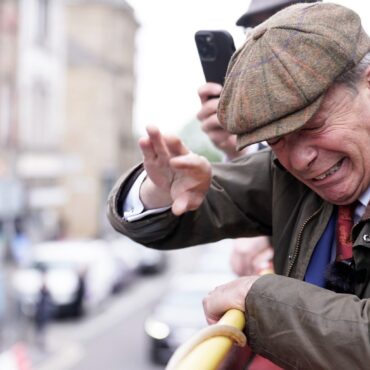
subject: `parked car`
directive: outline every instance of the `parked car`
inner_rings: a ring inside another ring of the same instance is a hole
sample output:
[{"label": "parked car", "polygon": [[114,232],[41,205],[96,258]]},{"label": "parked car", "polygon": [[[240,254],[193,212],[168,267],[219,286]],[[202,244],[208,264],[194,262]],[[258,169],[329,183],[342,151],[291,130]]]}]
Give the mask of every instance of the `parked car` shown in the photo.
[{"label": "parked car", "polygon": [[166,267],[167,263],[167,256],[165,252],[149,248],[146,247],[124,236],[121,236],[111,241],[111,246],[114,251],[115,255],[120,258],[126,263],[133,268],[139,273],[144,274],[159,273],[163,271]]},{"label": "parked car", "polygon": [[[26,315],[32,315],[43,278],[45,280],[58,315],[69,314],[78,314],[86,310],[91,310],[100,306],[108,299],[112,292],[116,291],[132,280],[133,272],[121,260],[117,260],[112,254],[108,243],[102,240],[65,240],[40,243],[34,246],[30,266],[18,270],[14,276],[14,286],[21,308]],[[83,298],[80,297],[82,280],[83,284]]]},{"label": "parked car", "polygon": [[179,345],[183,343],[199,330],[207,325],[204,315],[202,305],[202,300],[210,290],[219,285],[227,282],[233,279],[235,275],[225,274],[187,273],[178,276],[171,282],[167,292],[160,300],[145,321],[145,331],[148,337],[150,358],[154,363],[165,365]]},{"label": "parked car", "polygon": [[[76,300],[78,285],[78,277],[75,272],[68,268],[57,267],[45,272],[45,279],[46,285],[51,295],[52,302],[58,315],[71,314],[76,315],[82,312],[82,307],[77,305]],[[33,317],[35,313],[37,301],[43,282],[42,271],[37,267],[31,266],[28,268],[23,268],[16,272],[13,281],[14,288],[19,302],[22,313],[29,317]]]}]

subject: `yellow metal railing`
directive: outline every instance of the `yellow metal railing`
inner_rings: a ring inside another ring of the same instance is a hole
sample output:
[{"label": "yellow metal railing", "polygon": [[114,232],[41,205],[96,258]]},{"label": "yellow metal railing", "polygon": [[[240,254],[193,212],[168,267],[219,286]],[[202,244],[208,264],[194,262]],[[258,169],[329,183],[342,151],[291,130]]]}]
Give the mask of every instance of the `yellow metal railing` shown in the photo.
[{"label": "yellow metal railing", "polygon": [[[176,352],[166,368],[168,370],[216,370],[226,357],[234,342],[230,337],[223,335],[217,335],[202,341],[198,344],[186,354],[184,358],[180,359],[176,364],[172,361],[176,356]],[[236,309],[232,309],[227,311],[214,327],[220,326],[221,327],[225,325],[232,327],[240,331],[245,327],[245,320],[244,313]],[[180,351],[182,350],[180,346]]]},{"label": "yellow metal railing", "polygon": [[[174,354],[167,365],[166,370],[217,370],[228,354],[233,344],[237,341],[242,342],[237,337],[241,336],[245,338],[242,332],[246,324],[244,313],[236,309],[231,309],[224,314],[217,324],[210,326],[211,330],[205,329],[205,331],[219,333],[223,332],[222,328],[226,326],[227,328],[235,330],[234,336],[228,329],[226,334],[219,334],[203,339],[201,337],[201,332],[178,349]],[[274,273],[272,267],[259,272],[259,276]]]}]

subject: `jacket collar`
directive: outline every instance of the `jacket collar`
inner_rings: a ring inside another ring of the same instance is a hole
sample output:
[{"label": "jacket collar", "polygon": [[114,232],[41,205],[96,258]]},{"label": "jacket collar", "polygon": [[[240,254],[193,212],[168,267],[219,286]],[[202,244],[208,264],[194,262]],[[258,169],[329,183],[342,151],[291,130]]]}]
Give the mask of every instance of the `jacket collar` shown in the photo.
[{"label": "jacket collar", "polygon": [[274,164],[275,165],[280,169],[285,172],[288,172],[283,166],[278,159],[274,153],[273,151],[272,154],[272,160]]}]

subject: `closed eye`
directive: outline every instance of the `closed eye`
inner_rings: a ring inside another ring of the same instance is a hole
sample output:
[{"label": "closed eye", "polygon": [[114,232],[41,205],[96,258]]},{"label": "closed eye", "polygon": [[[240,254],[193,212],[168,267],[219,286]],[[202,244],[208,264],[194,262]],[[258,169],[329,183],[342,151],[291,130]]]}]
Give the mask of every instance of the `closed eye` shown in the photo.
[{"label": "closed eye", "polygon": [[318,126],[314,127],[307,127],[302,129],[302,131],[313,131],[318,129],[322,127],[321,126]]},{"label": "closed eye", "polygon": [[275,145],[281,140],[282,136],[280,136],[276,137],[265,141],[271,146],[274,146]]}]

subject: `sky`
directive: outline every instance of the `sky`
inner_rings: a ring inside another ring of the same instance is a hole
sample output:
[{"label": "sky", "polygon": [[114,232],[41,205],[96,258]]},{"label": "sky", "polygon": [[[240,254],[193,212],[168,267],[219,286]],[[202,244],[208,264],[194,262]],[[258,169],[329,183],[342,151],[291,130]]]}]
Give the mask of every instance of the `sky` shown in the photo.
[{"label": "sky", "polygon": [[[156,125],[165,133],[177,133],[185,124],[194,119],[200,107],[197,89],[205,82],[197,52],[194,40],[194,32],[203,29],[223,29],[228,31],[233,35],[236,47],[240,46],[244,39],[244,33],[242,28],[236,26],[236,20],[247,11],[250,0],[158,0],[154,1],[142,0],[126,0],[134,9],[139,26],[136,41],[136,86],[134,108],[134,133],[140,135],[144,134],[146,125]],[[356,1],[350,0],[335,0],[336,3],[347,6],[358,12],[362,18],[365,29],[370,33],[370,5],[367,0]]]}]

